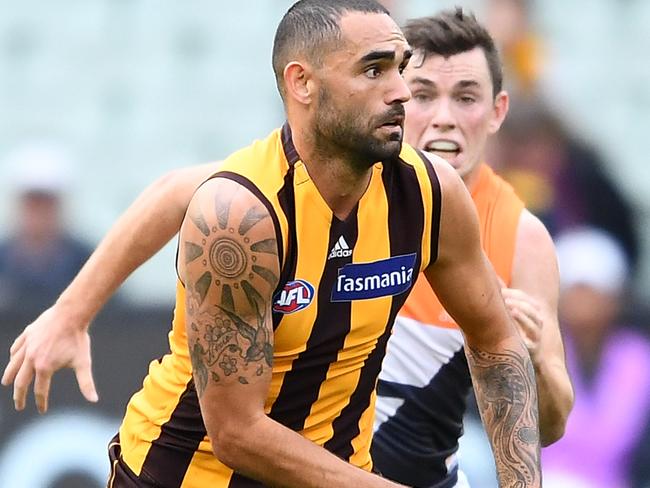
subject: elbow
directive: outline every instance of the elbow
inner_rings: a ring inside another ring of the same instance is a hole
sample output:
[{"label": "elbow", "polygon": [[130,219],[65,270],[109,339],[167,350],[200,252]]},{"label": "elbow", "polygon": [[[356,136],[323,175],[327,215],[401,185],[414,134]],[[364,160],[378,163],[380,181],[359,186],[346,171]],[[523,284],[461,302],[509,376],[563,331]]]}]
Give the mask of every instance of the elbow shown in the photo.
[{"label": "elbow", "polygon": [[187,177],[183,169],[177,169],[168,172],[160,177],[153,183],[149,189],[152,194],[156,195],[159,200],[165,202],[165,206],[167,210],[165,219],[173,223],[177,231],[196,187],[193,183],[189,184]]},{"label": "elbow", "polygon": [[574,403],[574,396],[573,389],[569,388],[564,399],[560,404],[557,411],[555,421],[550,424],[547,428],[541,429],[540,441],[541,447],[547,447],[558,441],[564,436],[568,419]]},{"label": "elbow", "polygon": [[217,428],[213,429],[210,435],[213,453],[217,459],[227,466],[236,471],[240,471],[242,467],[242,453],[240,449],[241,442],[240,437],[247,434],[238,429],[222,425]]},{"label": "elbow", "polygon": [[565,423],[559,422],[551,428],[544,429],[540,436],[540,441],[541,447],[548,447],[562,438],[565,432]]},{"label": "elbow", "polygon": [[182,173],[182,170],[178,169],[174,169],[160,176],[152,183],[152,187],[159,189],[168,190],[173,188],[174,184]]},{"label": "elbow", "polygon": [[240,472],[250,472],[255,462],[254,456],[257,451],[255,447],[256,441],[259,437],[256,433],[256,422],[247,422],[231,421],[227,421],[219,422],[219,425],[210,430],[210,436],[213,452],[216,458],[224,464],[234,470]]}]

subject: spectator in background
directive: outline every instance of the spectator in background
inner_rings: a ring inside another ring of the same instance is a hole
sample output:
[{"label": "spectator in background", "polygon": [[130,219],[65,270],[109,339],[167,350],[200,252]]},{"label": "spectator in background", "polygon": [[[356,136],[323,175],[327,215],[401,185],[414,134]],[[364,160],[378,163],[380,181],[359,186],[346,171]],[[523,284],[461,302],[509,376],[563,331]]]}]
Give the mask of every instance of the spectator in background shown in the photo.
[{"label": "spectator in background", "polygon": [[516,100],[515,105],[522,99],[536,96],[539,77],[542,70],[543,60],[542,42],[531,24],[530,0],[487,0],[485,8],[487,26],[501,53],[505,75],[508,82],[508,90],[512,98]]},{"label": "spectator in background", "polygon": [[57,147],[43,144],[35,144],[17,149],[8,156],[6,167],[12,171],[16,203],[12,212],[13,226],[12,232],[0,245],[0,310],[34,314],[49,306],[76,274],[92,251],[88,246],[71,236],[66,230],[63,215],[64,198],[70,182],[69,161],[66,153]]},{"label": "spectator in background", "polygon": [[556,117],[539,104],[532,101],[512,105],[509,115],[490,150],[489,161],[500,161],[500,173],[510,182],[532,212],[542,220],[552,235],[576,226],[587,225],[603,229],[621,243],[633,275],[638,260],[639,250],[638,234],[631,205],[605,170],[601,155],[589,144],[573,136]]},{"label": "spectator in background", "polygon": [[622,306],[628,275],[628,265],[624,251],[614,238],[601,230],[584,227],[562,233],[556,240],[556,248],[560,266],[561,286],[560,317],[565,333],[567,361],[575,392],[575,404],[562,439],[543,451],[545,487],[631,488],[631,461],[639,447],[642,433],[650,420],[650,341],[634,329],[620,325],[618,321]]}]

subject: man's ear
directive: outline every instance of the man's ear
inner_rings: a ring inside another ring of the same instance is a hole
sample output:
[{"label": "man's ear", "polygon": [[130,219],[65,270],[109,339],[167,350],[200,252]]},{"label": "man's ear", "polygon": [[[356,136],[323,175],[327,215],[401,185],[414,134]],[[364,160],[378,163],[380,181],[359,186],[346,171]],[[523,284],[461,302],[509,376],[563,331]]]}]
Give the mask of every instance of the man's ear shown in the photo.
[{"label": "man's ear", "polygon": [[493,114],[491,122],[490,120],[489,128],[490,134],[495,134],[500,128],[506,116],[509,109],[509,97],[508,93],[504,90],[500,91],[494,99]]},{"label": "man's ear", "polygon": [[302,104],[306,105],[312,102],[314,89],[314,85],[311,81],[311,70],[306,64],[294,61],[287,64],[284,70],[283,75],[285,87],[285,95],[287,99],[293,99]]}]

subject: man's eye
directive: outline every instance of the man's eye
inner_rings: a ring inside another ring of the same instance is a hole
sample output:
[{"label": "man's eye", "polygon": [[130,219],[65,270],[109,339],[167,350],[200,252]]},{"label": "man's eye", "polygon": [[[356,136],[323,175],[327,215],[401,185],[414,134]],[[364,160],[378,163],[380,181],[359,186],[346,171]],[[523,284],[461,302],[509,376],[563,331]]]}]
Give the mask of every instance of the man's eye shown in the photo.
[{"label": "man's eye", "polygon": [[470,96],[460,96],[459,99],[462,103],[466,104],[470,104],[475,102],[476,101],[474,97]]},{"label": "man's eye", "polygon": [[414,93],[412,97],[413,99],[419,103],[426,103],[431,101],[432,100],[432,96],[428,94],[424,93]]},{"label": "man's eye", "polygon": [[365,72],[366,76],[370,78],[376,78],[380,76],[381,72],[381,70],[377,67],[369,67]]}]

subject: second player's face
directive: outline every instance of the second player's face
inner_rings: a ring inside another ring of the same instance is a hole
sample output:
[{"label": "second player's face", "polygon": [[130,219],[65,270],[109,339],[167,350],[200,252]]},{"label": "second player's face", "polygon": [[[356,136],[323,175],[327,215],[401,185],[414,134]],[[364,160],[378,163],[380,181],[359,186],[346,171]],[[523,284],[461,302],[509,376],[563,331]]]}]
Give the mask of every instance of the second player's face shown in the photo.
[{"label": "second player's face", "polygon": [[416,52],[404,75],[413,97],[406,105],[405,138],[406,142],[420,149],[440,156],[449,162],[467,183],[483,159],[487,138],[498,130],[507,111],[508,101],[507,94],[503,91],[494,98],[492,83],[486,58],[482,49],[477,47],[469,51],[448,57],[429,55],[423,63]]},{"label": "second player's face", "polygon": [[362,165],[399,155],[403,138],[404,104],[410,98],[410,93],[401,73],[410,56],[410,49],[400,29],[388,15],[351,13],[342,17],[341,24],[342,43],[340,49],[326,55],[322,66],[319,70],[319,101],[316,111],[316,133],[331,144],[335,144],[349,154],[358,155]]}]

